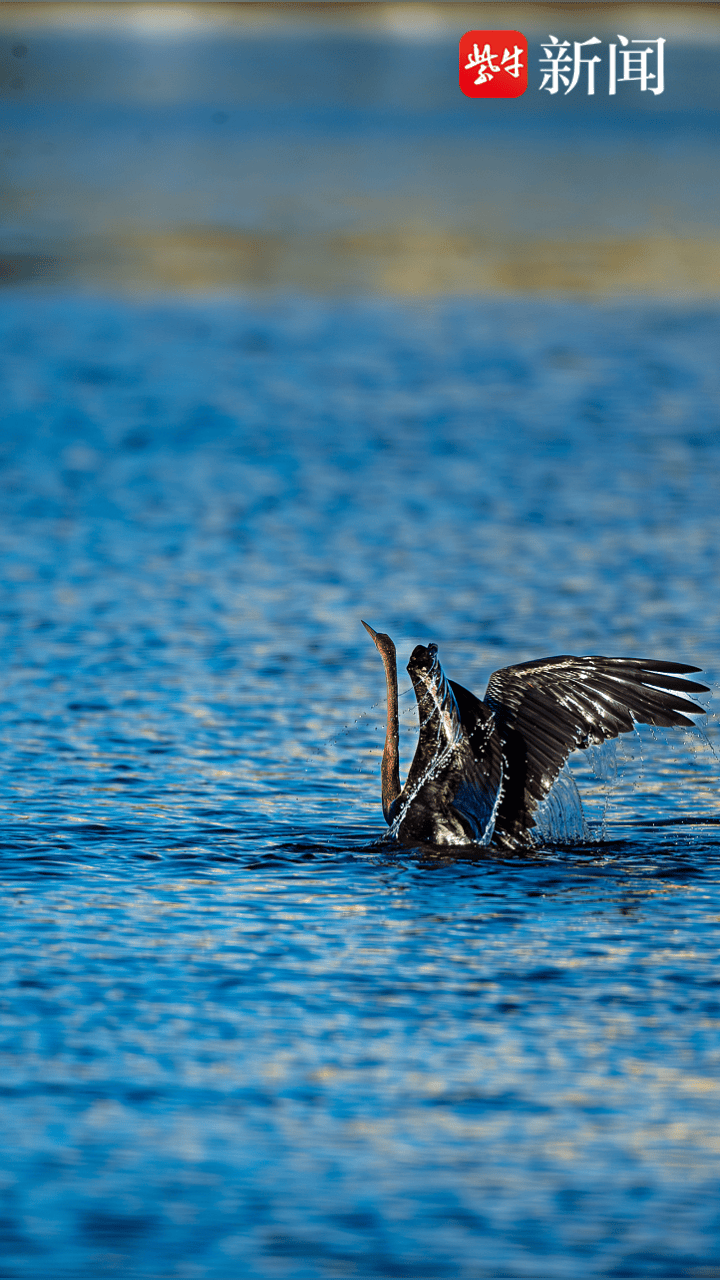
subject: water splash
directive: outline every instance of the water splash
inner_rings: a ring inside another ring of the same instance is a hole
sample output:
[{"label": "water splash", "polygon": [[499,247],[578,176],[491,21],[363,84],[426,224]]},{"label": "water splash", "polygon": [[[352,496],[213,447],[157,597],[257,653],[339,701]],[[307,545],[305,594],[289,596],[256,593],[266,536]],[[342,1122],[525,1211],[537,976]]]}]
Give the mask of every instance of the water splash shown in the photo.
[{"label": "water splash", "polygon": [[581,797],[572,774],[566,764],[545,801],[539,806],[535,816],[535,833],[542,843],[576,843],[588,840],[590,836],[590,831],[583,812]]}]

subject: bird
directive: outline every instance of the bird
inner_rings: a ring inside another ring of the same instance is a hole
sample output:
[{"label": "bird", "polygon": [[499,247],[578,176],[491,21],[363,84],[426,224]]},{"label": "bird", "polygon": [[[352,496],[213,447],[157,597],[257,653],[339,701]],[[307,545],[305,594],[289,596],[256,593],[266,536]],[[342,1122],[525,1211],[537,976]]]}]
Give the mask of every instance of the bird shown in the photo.
[{"label": "bird", "polygon": [[382,810],[392,835],[402,842],[440,846],[478,844],[509,851],[531,848],[539,843],[534,832],[538,807],[549,795],[571,752],[598,744],[632,730],[635,722],[664,727],[695,724],[690,715],[704,714],[704,709],[680,694],[708,692],[707,686],[682,677],[701,669],[675,662],[646,659],[559,655],[502,668],[491,675],[483,701],[445,675],[434,643],[414,647],[407,667],[417,700],[420,724],[417,747],[404,786],[400,785],[397,652],[390,635],[378,633],[363,621],[383,660],[387,685],[387,727],[381,767]]}]

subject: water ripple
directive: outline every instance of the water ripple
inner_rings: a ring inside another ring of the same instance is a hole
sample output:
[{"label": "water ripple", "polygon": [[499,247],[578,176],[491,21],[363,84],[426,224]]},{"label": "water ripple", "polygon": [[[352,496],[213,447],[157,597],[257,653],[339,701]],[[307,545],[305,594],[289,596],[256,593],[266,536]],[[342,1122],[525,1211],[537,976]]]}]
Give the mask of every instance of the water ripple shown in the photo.
[{"label": "water ripple", "polygon": [[[0,712],[3,883],[0,1024],[2,1273],[11,1276],[263,1277],[667,1276],[708,1274],[720,1265],[717,1232],[720,860],[715,717],[700,732],[630,735],[611,760],[582,758],[574,767],[591,837],[512,858],[494,851],[406,849],[386,841],[378,799],[384,675],[359,616],[396,636],[401,653],[436,640],[447,674],[481,694],[494,667],[557,651],[647,654],[696,662],[717,680],[717,316],[685,305],[594,310],[562,304],[445,303],[433,307],[301,300],[172,306],[15,295],[3,311],[3,673]],[[413,701],[404,690],[402,753],[406,765],[413,747]]]}]

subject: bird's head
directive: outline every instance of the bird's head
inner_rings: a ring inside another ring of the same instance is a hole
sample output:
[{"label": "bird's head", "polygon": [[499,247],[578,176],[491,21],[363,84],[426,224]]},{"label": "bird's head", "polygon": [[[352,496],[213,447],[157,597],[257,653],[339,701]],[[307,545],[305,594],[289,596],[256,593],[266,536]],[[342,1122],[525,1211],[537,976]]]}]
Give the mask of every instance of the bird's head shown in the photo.
[{"label": "bird's head", "polygon": [[389,657],[394,660],[396,651],[394,643],[389,635],[375,632],[368,624],[361,620],[363,625],[373,640],[378,650],[383,658]]}]

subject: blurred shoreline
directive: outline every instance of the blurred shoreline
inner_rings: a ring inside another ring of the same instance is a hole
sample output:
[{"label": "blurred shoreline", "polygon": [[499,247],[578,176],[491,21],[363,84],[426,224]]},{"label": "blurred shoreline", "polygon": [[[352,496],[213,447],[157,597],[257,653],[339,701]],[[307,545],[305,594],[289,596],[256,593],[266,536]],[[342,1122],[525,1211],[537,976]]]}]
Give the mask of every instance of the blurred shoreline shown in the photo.
[{"label": "blurred shoreline", "polygon": [[410,0],[406,3],[378,0],[348,0],[341,2],[286,0],[268,4],[265,0],[209,1],[155,0],[151,3],[137,3],[132,0],[90,0],[74,3],[52,0],[12,0],[0,5],[0,32],[19,27],[76,30],[136,30],[148,33],[177,34],[222,28],[244,32],[282,30],[299,25],[316,30],[331,29],[428,38],[449,31],[475,29],[505,29],[511,13],[513,26],[534,33],[546,33],[549,23],[561,21],[583,35],[591,26],[613,28],[618,21],[632,32],[660,22],[666,34],[674,39],[720,43],[716,2],[664,0],[657,4],[603,0],[590,4],[569,0],[556,0],[552,3],[535,0],[509,5],[508,0],[479,4]]},{"label": "blurred shoreline", "polygon": [[140,293],[157,292],[217,295],[261,291],[338,295],[375,294],[414,298],[454,295],[499,295],[546,294],[593,298],[658,297],[716,298],[720,293],[720,238],[630,237],[620,240],[566,242],[526,240],[509,243],[485,243],[435,228],[399,227],[377,233],[321,240],[244,235],[231,229],[193,228],[129,234],[116,240],[54,254],[15,253],[0,256],[0,285],[63,284]]},{"label": "blurred shoreline", "polygon": [[[416,297],[547,293],[575,297],[719,297],[720,288],[720,169],[718,163],[720,7],[715,4],[518,4],[489,4],[231,4],[29,3],[0,4],[0,97],[4,113],[0,207],[0,285],[66,286],[135,292],[229,293],[250,290]],[[551,30],[576,40],[599,34],[603,59],[616,29],[635,39],[666,37],[667,88],[658,97],[627,83],[610,99],[604,62],[596,96],[539,93],[541,45]],[[457,86],[457,35],[469,28],[503,29],[510,20],[530,38],[534,83],[519,100],[465,99]]]}]

